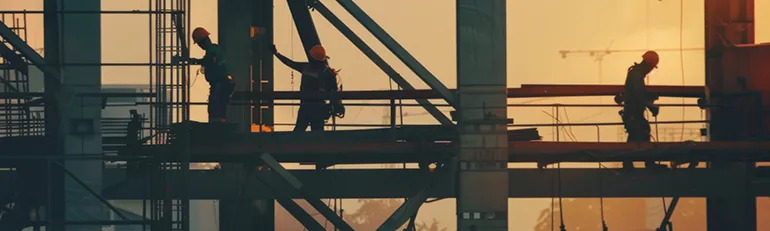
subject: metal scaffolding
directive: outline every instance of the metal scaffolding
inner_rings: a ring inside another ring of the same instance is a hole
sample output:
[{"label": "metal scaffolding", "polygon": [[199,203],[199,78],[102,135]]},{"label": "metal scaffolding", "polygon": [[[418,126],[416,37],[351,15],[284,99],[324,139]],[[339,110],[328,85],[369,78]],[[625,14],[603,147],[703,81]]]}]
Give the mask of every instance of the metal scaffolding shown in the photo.
[{"label": "metal scaffolding", "polygon": [[[510,197],[553,197],[552,189],[538,183],[562,173],[544,169],[510,169],[508,163],[537,163],[538,167],[561,162],[609,162],[650,160],[692,163],[702,161],[732,163],[770,160],[766,153],[770,148],[769,142],[653,143],[649,144],[532,142],[541,138],[536,129],[508,130],[512,127],[553,127],[558,142],[560,128],[570,126],[596,127],[598,138],[600,126],[617,126],[623,123],[561,123],[558,111],[563,107],[619,107],[615,105],[507,104],[506,98],[592,96],[613,96],[623,91],[623,86],[589,85],[526,86],[505,89],[505,66],[503,61],[491,69],[474,65],[470,60],[481,59],[505,60],[504,0],[492,1],[499,5],[482,5],[474,1],[458,0],[458,49],[469,55],[459,55],[460,90],[448,89],[402,46],[351,0],[336,0],[347,12],[432,89],[416,90],[323,4],[317,1],[289,0],[290,9],[306,50],[321,43],[309,12],[314,8],[403,89],[398,91],[342,91],[337,97],[346,100],[376,100],[390,103],[359,103],[348,106],[389,106],[390,124],[338,124],[333,119],[332,126],[387,127],[383,129],[321,133],[250,133],[226,124],[196,124],[190,121],[190,105],[199,104],[190,102],[190,64],[171,62],[173,56],[189,57],[190,0],[148,0],[148,10],[126,11],[0,11],[0,85],[0,150],[12,150],[0,156],[0,168],[10,168],[0,179],[10,176],[12,196],[0,189],[0,229],[32,226],[56,229],[65,225],[142,225],[144,230],[189,231],[189,199],[235,199],[234,215],[239,213],[241,200],[265,199],[265,204],[277,201],[310,230],[322,230],[321,226],[291,199],[304,199],[342,231],[353,229],[319,198],[356,198],[365,196],[409,199],[381,226],[381,230],[392,230],[415,218],[418,208],[430,197],[458,197],[458,227],[491,230],[505,229],[508,215],[505,200]],[[30,92],[28,68],[31,64],[42,70],[48,79],[61,80],[61,75],[51,69],[58,66],[131,66],[148,67],[148,92],[124,94],[95,93],[75,94],[75,98],[95,97],[104,99],[103,107],[116,106],[105,103],[109,97],[143,98],[128,107],[148,107],[148,115],[131,114],[131,118],[100,118],[102,145],[101,153],[81,153],[77,156],[54,153],[38,144],[49,142],[44,132],[71,125],[50,118],[59,115],[58,96],[66,94],[47,87],[45,95]],[[45,60],[25,44],[27,14],[44,14],[48,17],[64,14],[134,14],[148,17],[148,63],[61,63]],[[754,167],[724,167],[664,172],[643,170],[639,174],[651,178],[639,180],[636,175],[618,174],[608,169],[565,169],[565,184],[559,183],[560,194],[579,197],[606,196],[626,197],[659,195],[656,187],[671,187],[665,196],[707,196],[726,201],[739,197],[766,196],[770,191],[768,183],[756,183],[759,174],[770,171]],[[272,12],[271,0],[252,5],[250,27],[252,47],[238,54],[250,53],[249,90],[235,93],[233,105],[251,106],[249,122],[267,126],[284,125],[273,121],[273,106],[294,105],[274,101],[299,99],[299,92],[273,92],[272,57],[264,48],[272,44]],[[61,195],[52,195],[65,190],[54,171],[78,184],[121,219],[74,221],[49,211],[33,220],[18,215],[41,207],[63,209]],[[126,162],[125,168],[107,168],[97,190],[65,167],[65,162],[87,161]],[[556,111],[553,124],[513,124],[506,114],[509,107],[551,107]],[[423,107],[443,125],[396,125],[396,109],[404,106]],[[648,89],[664,97],[722,97],[729,93],[704,91],[703,87],[657,86]],[[106,199],[142,199],[142,220],[130,220]],[[708,110],[732,106],[730,121],[762,122],[765,117],[736,113],[729,100],[710,104],[666,106],[696,106]],[[329,170],[330,165],[363,164],[404,164],[401,170]],[[190,171],[190,162],[214,162],[243,165],[243,172],[223,168],[217,171]],[[478,12],[488,12],[500,23],[485,33],[468,32],[487,27],[478,21],[472,22]],[[280,165],[285,162],[316,164],[316,171],[286,170]],[[47,122],[34,111],[44,104],[54,107]],[[222,30],[230,36],[246,35],[245,28],[235,26]],[[249,191],[236,198],[228,198],[227,192],[237,186]],[[660,121],[653,124],[713,123],[709,121]],[[752,203],[739,201],[737,208],[726,208],[724,212],[741,211]],[[456,107],[451,120],[437,107]],[[585,188],[598,176],[610,183]],[[270,224],[273,214],[269,212],[254,219]],[[334,179],[344,183],[339,187],[323,187],[323,183]],[[230,50],[245,41],[246,36],[231,40]],[[735,224],[740,218],[720,219],[715,212],[714,220]],[[670,185],[655,186],[660,181],[671,177]],[[431,104],[428,99],[444,99],[445,104]],[[406,169],[406,163],[417,163],[420,169]],[[478,44],[493,44],[497,49],[486,50]],[[402,104],[401,99],[415,100],[418,104]],[[765,105],[740,104],[757,110]],[[746,187],[739,193],[729,192],[738,187]],[[533,185],[519,190],[512,185]],[[475,75],[487,71],[486,80]],[[256,178],[262,183],[250,184],[250,178]],[[246,218],[258,213],[245,211]],[[629,187],[641,183],[650,187]]]}]

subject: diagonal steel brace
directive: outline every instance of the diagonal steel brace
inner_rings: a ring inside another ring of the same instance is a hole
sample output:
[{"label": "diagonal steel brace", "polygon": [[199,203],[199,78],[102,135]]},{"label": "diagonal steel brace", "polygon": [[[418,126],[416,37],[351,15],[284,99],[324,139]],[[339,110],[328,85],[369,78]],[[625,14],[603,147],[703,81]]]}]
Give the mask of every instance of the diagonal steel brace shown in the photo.
[{"label": "diagonal steel brace", "polygon": [[456,169],[454,166],[459,163],[457,158],[453,157],[447,164],[436,169],[436,173],[432,173],[428,180],[429,183],[424,186],[413,196],[408,198],[376,231],[385,231],[396,230],[403,225],[410,219],[414,218],[422,204],[428,199],[429,191],[432,187],[433,183],[439,178],[449,176],[454,176]]},{"label": "diagonal steel brace", "polygon": [[324,227],[319,223],[309,214],[294,201],[288,194],[284,193],[284,189],[280,186],[280,182],[277,182],[274,178],[269,176],[265,177],[260,176],[263,174],[255,174],[259,180],[263,182],[272,192],[275,198],[275,200],[309,231],[325,231]]},{"label": "diagonal steel brace", "polygon": [[317,197],[310,195],[310,193],[303,189],[303,185],[297,178],[292,175],[284,168],[268,153],[265,153],[260,156],[261,161],[263,162],[279,175],[293,189],[299,192],[300,195],[321,214],[333,224],[341,231],[353,231],[354,229],[341,218]]},{"label": "diagonal steel brace", "polygon": [[58,72],[54,72],[52,69],[47,66],[42,56],[41,56],[33,49],[8,27],[3,23],[5,22],[0,21],[0,35],[13,47],[17,50],[29,61],[45,73],[45,76],[49,76],[55,78],[55,82],[61,84],[61,76],[58,75]]},{"label": "diagonal steel brace", "polygon": [[[672,198],[672,200],[669,205],[669,206],[665,212],[664,218],[661,222],[660,226],[655,230],[657,231],[665,231],[667,230],[666,226],[671,227],[670,219],[672,216],[679,201],[680,197],[676,197]],[[695,169],[697,166],[697,162],[691,162],[689,166],[688,165],[688,169]]]},{"label": "diagonal steel brace", "polygon": [[437,92],[451,105],[456,107],[455,98],[448,88],[429,71],[403,47],[381,27],[358,6],[351,0],[336,0],[347,11],[360,23],[382,43],[414,72],[433,90]]},{"label": "diagonal steel brace", "polygon": [[[347,26],[322,3],[319,1],[315,1],[312,6],[315,9],[334,26],[351,42],[363,53],[383,71],[395,82],[405,90],[411,91],[416,89],[398,73],[368,45]],[[454,125],[451,120],[427,99],[417,99],[416,101],[430,114],[443,125]]]},{"label": "diagonal steel brace", "polygon": [[75,181],[85,189],[93,196],[100,201],[117,215],[123,220],[130,220],[108,201],[104,198],[97,194],[97,192],[90,188],[86,183],[81,180],[64,166],[60,163],[54,161],[53,163],[54,163],[63,170],[65,174]]},{"label": "diagonal steel brace", "polygon": [[3,43],[0,43],[0,56],[10,63],[10,67],[21,72],[22,74],[27,75],[28,75],[28,68],[27,63],[21,58],[22,57],[9,48]]}]

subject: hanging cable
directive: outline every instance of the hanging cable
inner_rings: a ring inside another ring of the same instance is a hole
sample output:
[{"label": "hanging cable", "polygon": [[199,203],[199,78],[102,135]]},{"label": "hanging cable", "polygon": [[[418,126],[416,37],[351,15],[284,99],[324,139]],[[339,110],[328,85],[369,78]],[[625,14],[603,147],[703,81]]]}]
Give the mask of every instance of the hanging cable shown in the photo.
[{"label": "hanging cable", "polygon": [[[682,86],[685,86],[685,71],[684,67],[683,48],[683,6],[684,8],[683,0],[680,0],[680,14],[679,37],[679,48],[680,64],[681,78],[682,82]],[[682,122],[680,137],[680,141],[683,141],[685,126]],[[686,108],[684,105],[682,108],[682,121],[684,121],[686,117]],[[685,105],[685,98],[682,98],[682,104]]]},{"label": "hanging cable", "polygon": [[608,229],[605,218],[604,214],[603,187],[603,172],[602,170],[603,166],[601,162],[598,162],[599,170],[600,170],[599,175],[599,189],[600,209],[600,213],[602,224],[602,230],[604,231],[608,231]]},{"label": "hanging cable", "polygon": [[[291,43],[290,52],[290,56],[293,61],[294,59],[294,29],[293,25],[294,25],[293,17],[290,16],[290,25],[289,23],[290,31],[290,45]],[[290,76],[291,91],[293,92],[295,88],[295,70],[290,68],[291,69]],[[292,118],[295,118],[295,112],[296,114],[294,107],[296,106],[292,106]],[[292,104],[293,104],[297,101],[293,100],[291,100]]]},{"label": "hanging cable", "polygon": [[561,177],[561,169],[560,164],[562,163],[558,163],[558,168],[557,172],[558,176],[558,185],[559,201],[559,205],[560,225],[560,230],[562,231],[566,231],[565,224],[564,225],[563,205]]},{"label": "hanging cable", "polygon": [[[554,186],[555,184],[555,177],[552,173],[551,176],[551,192],[552,196],[551,207],[551,231],[554,231],[555,225],[555,193],[556,190]],[[553,164],[551,167],[552,171],[555,167]]]}]

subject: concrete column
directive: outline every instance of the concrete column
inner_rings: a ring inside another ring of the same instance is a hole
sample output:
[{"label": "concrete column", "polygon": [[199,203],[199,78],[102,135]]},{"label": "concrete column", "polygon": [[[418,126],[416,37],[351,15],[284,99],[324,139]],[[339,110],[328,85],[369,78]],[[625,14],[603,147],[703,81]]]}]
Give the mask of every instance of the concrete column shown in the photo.
[{"label": "concrete column", "polygon": [[[251,49],[252,45],[250,37],[250,28],[252,17],[251,5],[253,1],[245,0],[218,0],[218,42],[220,46],[225,54],[227,61],[227,67],[235,83],[235,91],[240,92],[249,92],[251,89]],[[239,131],[245,132],[250,131],[251,117],[250,106],[246,105],[229,105],[227,119],[229,123],[238,123]]]},{"label": "concrete column", "polygon": [[[74,97],[80,93],[97,93],[101,91],[101,66],[65,66],[59,68],[63,80],[57,96],[59,103],[58,134],[62,143],[61,149],[65,155],[93,155],[102,153],[102,143],[100,129],[101,107],[101,98]],[[51,45],[48,54],[56,57],[45,57],[52,60],[60,60],[64,63],[101,63],[101,16],[97,14],[61,14],[53,18],[47,18],[46,23],[58,24],[58,35],[46,36],[46,46]],[[107,211],[101,202],[78,183],[70,177],[60,175],[51,181],[59,181],[64,177],[64,187],[52,187],[51,195],[54,199],[55,207],[58,195],[64,195],[63,201],[58,202],[59,209],[54,208],[54,213],[63,213],[63,218],[69,221],[104,220]],[[64,166],[91,189],[97,193],[101,193],[102,173],[102,161],[91,161],[74,160],[65,162]],[[66,11],[101,11],[101,0],[46,0],[46,10],[56,11],[56,8]],[[65,230],[101,230],[101,226],[68,226]]]},{"label": "concrete column", "polygon": [[757,230],[756,198],[750,190],[750,184],[749,179],[753,176],[750,172],[753,168],[753,163],[748,164],[719,164],[713,167],[730,169],[735,174],[739,176],[738,179],[747,179],[742,182],[734,182],[736,187],[731,187],[733,195],[726,197],[711,197],[707,198],[707,231],[720,230],[749,231]]},{"label": "concrete column", "polygon": [[[705,0],[705,15],[706,81],[707,92],[706,96],[710,104],[719,104],[732,105],[739,108],[751,105],[748,97],[736,98],[714,96],[710,93],[737,93],[745,91],[738,83],[732,63],[741,62],[741,57],[723,55],[726,49],[723,44],[725,40],[732,44],[754,44],[755,27],[754,22],[754,0],[737,0],[733,1]],[[749,183],[755,163],[711,163],[710,167],[726,169],[735,174],[746,181],[736,182],[732,195],[728,197],[707,197],[707,226],[709,231],[716,230],[756,230],[757,221],[756,210],[756,198],[750,193]],[[751,126],[745,126],[742,120],[735,118],[745,118],[741,114],[743,110],[731,110],[727,108],[707,109],[707,119],[712,121],[709,125],[710,134],[709,141],[743,141],[751,139]],[[744,76],[750,78],[753,76]]]},{"label": "concrete column", "polygon": [[507,152],[506,63],[506,0],[477,1],[473,0],[457,0],[458,113],[458,127],[460,134],[460,167],[457,202],[458,231],[499,231],[508,230],[508,195]]},{"label": "concrete column", "polygon": [[[262,66],[255,65],[255,59],[259,57],[253,53],[259,48],[254,46],[254,37],[252,37],[252,28],[254,17],[260,17],[261,12],[256,10],[261,8],[263,1],[237,0],[219,0],[218,7],[219,11],[218,18],[219,29],[218,34],[218,42],[227,58],[227,66],[236,84],[236,91],[243,92],[256,92],[259,81],[252,76],[259,76]],[[249,200],[232,197],[233,198],[221,198],[219,205],[219,231],[265,231],[274,230],[274,218],[272,206],[272,200],[267,201],[259,201]],[[259,115],[253,115],[251,105],[229,105],[228,110],[228,123],[238,123],[238,132],[251,132],[251,123],[260,123],[254,119]],[[241,177],[245,177],[243,166],[236,164],[222,164],[222,171],[236,171]],[[269,9],[272,16],[272,3]],[[272,70],[272,62],[270,62],[270,70]],[[245,182],[241,178],[236,181]],[[256,179],[248,179],[250,183]]]}]

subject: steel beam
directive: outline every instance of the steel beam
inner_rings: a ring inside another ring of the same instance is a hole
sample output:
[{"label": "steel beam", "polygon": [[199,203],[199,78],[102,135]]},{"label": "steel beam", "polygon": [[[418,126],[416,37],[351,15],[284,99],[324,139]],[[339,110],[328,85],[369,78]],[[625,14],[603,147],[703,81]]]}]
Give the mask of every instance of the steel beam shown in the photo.
[{"label": "steel beam", "polygon": [[3,38],[29,61],[42,71],[45,74],[46,78],[53,78],[53,80],[61,84],[62,80],[58,73],[50,68],[42,57],[16,34],[7,26],[4,22],[0,21],[0,34]]},{"label": "steel beam", "polygon": [[[320,0],[311,5],[325,18],[352,43],[396,83],[405,90],[410,91],[417,90],[407,81],[369,46],[326,7]],[[430,102],[426,99],[416,99],[417,102],[442,125],[454,125],[454,123],[444,114],[439,110]]]},{"label": "steel beam", "polygon": [[321,201],[319,197],[314,196],[310,191],[306,190],[301,182],[284,168],[270,155],[266,153],[261,155],[260,159],[268,166],[277,173],[284,182],[291,186],[292,189],[298,191],[307,202],[312,206],[321,214],[333,224],[334,224],[336,228],[342,231],[353,231],[353,228],[349,225],[325,204]]},{"label": "steel beam", "polygon": [[[429,191],[432,190],[437,177],[449,178],[455,175],[452,165],[445,165],[436,169],[435,168],[436,173],[428,173],[427,169],[423,169],[424,174],[421,177],[426,184],[418,192],[406,199],[402,205],[397,209],[392,214],[377,230],[382,231],[396,230],[403,225],[409,220],[414,218],[422,205],[429,197]],[[453,158],[452,162],[456,162],[456,158]]]},{"label": "steel beam", "polygon": [[[585,85],[522,85],[522,88],[507,88],[507,98],[530,98],[553,97],[571,97],[594,96],[614,96],[619,93],[623,92],[623,86],[601,85],[603,86]],[[400,91],[376,90],[370,91],[347,91],[339,92],[338,97],[344,100],[388,100],[393,98],[402,99],[440,99],[441,95],[432,90],[402,90]],[[649,86],[648,91],[655,93],[662,97],[674,97],[697,98],[704,96],[704,87],[682,86]],[[300,98],[299,92],[283,91],[279,91],[272,94],[265,94],[242,92],[236,92],[233,97],[234,99],[245,100],[272,99],[279,100],[296,100]],[[322,97],[325,95],[319,94],[311,97]],[[456,90],[450,89],[451,94],[455,94]]]},{"label": "steel beam", "polygon": [[[267,187],[263,187],[262,190],[269,190],[271,196],[262,199],[266,199],[270,198],[274,199],[308,230],[311,231],[321,231],[326,230],[316,220],[296,203],[290,195],[285,192],[290,192],[289,188],[282,185],[279,178],[274,178],[257,176],[256,178],[260,180]],[[243,189],[253,192],[250,187],[252,184],[246,184],[242,186],[250,188]],[[252,200],[254,198],[247,195],[241,195]]]},{"label": "steel beam", "polygon": [[356,4],[351,0],[337,0],[337,2],[371,33],[416,74],[433,90],[437,92],[445,100],[452,106],[456,106],[456,96],[450,92],[448,88],[403,47],[381,27]]},{"label": "steel beam", "polygon": [[10,63],[10,67],[21,72],[22,74],[27,75],[28,75],[28,67],[26,62],[15,52],[6,46],[5,43],[0,43],[0,57],[2,57],[7,61]]},{"label": "steel beam", "polygon": [[[612,169],[562,169],[562,196],[566,198],[606,197],[611,198],[650,197],[701,197],[734,195],[734,188],[744,187],[745,176],[725,169],[680,169],[665,171],[638,169],[632,172],[624,172]],[[301,170],[291,170],[290,173],[303,183],[303,188],[319,198],[403,198],[415,195],[426,183],[421,177],[423,173],[415,169],[380,169],[378,170],[327,170],[323,171]],[[509,198],[554,198],[554,189],[550,184],[556,175],[556,170],[518,169],[508,169],[509,179]],[[241,182],[232,181],[238,176],[233,173],[214,171],[191,171],[188,178],[190,199],[211,199],[232,198],[232,189],[238,188]],[[144,179],[140,177],[127,177],[123,170],[105,169],[103,197],[109,200],[129,199],[141,199],[145,197],[142,187]],[[450,177],[438,177],[432,191],[428,191],[428,197],[433,198],[456,197]],[[267,199],[283,195],[273,195],[264,183],[256,182],[246,186],[244,198],[259,199]],[[750,184],[748,191],[755,196],[770,196],[770,183],[756,182]],[[278,175],[267,171],[255,172],[264,180],[278,180]],[[284,196],[300,200],[303,196],[297,191],[287,191]],[[170,194],[178,195],[178,188],[171,188]],[[330,182],[335,182],[338,187],[328,187]],[[176,179],[176,173],[171,173],[170,179]],[[761,168],[757,172],[768,172],[768,169]],[[602,182],[597,181],[601,176]]]},{"label": "steel beam", "polygon": [[67,170],[65,166],[59,163],[55,163],[55,165],[63,170],[63,172],[73,180],[87,191],[94,197],[99,200],[102,204],[106,206],[111,210],[124,221],[130,220],[127,217],[108,201],[101,196],[84,182],[81,180],[74,174],[71,171]]},{"label": "steel beam", "polygon": [[302,42],[307,60],[313,60],[309,53],[309,51],[313,46],[318,45],[322,45],[319,37],[311,15],[308,8],[307,0],[287,0],[288,5],[290,10],[300,38]]}]

